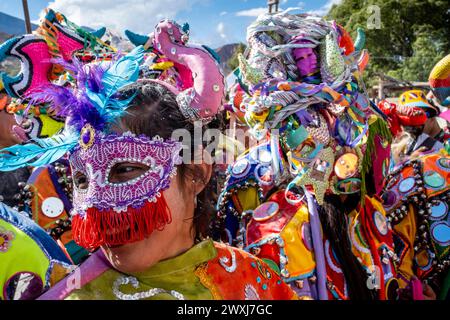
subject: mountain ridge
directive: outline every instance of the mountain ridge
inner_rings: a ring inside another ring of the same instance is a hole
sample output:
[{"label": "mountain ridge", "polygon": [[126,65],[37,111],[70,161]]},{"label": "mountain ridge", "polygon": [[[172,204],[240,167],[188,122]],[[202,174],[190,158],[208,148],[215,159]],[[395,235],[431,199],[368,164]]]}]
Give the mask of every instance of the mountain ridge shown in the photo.
[{"label": "mountain ridge", "polygon": [[[26,33],[25,28],[25,23],[22,19],[0,12],[0,44],[12,37]],[[230,44],[226,44],[214,49],[220,58],[220,64],[225,75],[230,72],[229,63],[240,43],[232,43]],[[120,50],[130,50],[131,47],[129,42],[120,35],[112,33],[109,29],[104,37],[109,38],[109,39],[113,45],[117,46]],[[9,72],[17,70],[18,66],[12,67],[15,63],[11,58],[8,63],[0,62],[0,71],[5,70]],[[95,30],[91,28],[83,26],[82,28],[89,32]],[[35,24],[32,24],[32,29],[34,30],[39,26]]]}]

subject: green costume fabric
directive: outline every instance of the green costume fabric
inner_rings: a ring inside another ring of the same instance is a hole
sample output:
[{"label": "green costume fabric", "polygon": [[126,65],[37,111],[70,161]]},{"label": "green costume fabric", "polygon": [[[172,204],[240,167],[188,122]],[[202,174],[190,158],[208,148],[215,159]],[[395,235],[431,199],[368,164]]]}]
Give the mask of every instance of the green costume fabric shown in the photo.
[{"label": "green costume fabric", "polygon": [[[162,261],[153,266],[145,272],[133,273],[125,275],[114,269],[109,270],[80,289],[73,291],[65,300],[84,300],[88,299],[105,300],[117,299],[113,292],[113,284],[120,276],[131,276],[139,279],[139,287],[135,288],[130,284],[120,286],[119,290],[125,294],[132,294],[149,290],[153,288],[159,288],[167,290],[175,290],[183,293],[185,298],[191,300],[206,300],[213,299],[213,297],[208,289],[202,285],[199,279],[194,272],[197,266],[217,257],[217,252],[212,240],[206,240],[199,243],[184,253],[174,258]],[[162,293],[149,298],[155,300],[166,300],[175,298],[169,294]]]},{"label": "green costume fabric", "polygon": [[[44,253],[37,243],[21,230],[9,223],[1,219],[0,220],[0,242],[4,250],[0,250],[0,298],[3,300],[7,298],[4,295],[4,286],[9,279],[19,272],[27,272],[35,274],[41,279],[43,285],[47,283],[46,274],[50,266],[50,262],[48,258]],[[6,239],[6,234],[10,236]]]}]

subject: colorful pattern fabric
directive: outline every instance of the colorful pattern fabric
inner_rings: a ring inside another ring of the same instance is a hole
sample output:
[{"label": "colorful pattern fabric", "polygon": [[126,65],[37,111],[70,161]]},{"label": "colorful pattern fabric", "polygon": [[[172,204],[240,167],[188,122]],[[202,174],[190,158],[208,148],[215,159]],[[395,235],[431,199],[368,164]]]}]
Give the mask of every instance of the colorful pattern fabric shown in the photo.
[{"label": "colorful pattern fabric", "polygon": [[[177,257],[159,262],[148,270],[144,272],[125,275],[111,269],[101,275],[81,288],[72,292],[66,299],[70,300],[97,299],[107,300],[124,299],[175,299],[182,298],[187,300],[204,299],[232,299],[236,300],[273,299],[295,299],[296,296],[265,263],[238,249],[215,243],[206,239]],[[127,276],[132,281],[125,285],[119,280]],[[146,292],[156,292],[151,296],[144,294]],[[130,283],[138,283],[134,288]]]},{"label": "colorful pattern fabric", "polygon": [[402,164],[387,177],[388,183],[383,194],[383,204],[388,214],[388,218],[392,223],[396,241],[395,251],[400,260],[398,270],[401,277],[401,286],[406,286],[413,275],[423,280],[428,280],[440,287],[439,278],[448,271],[449,260],[450,230],[448,222],[449,215],[448,200],[450,189],[449,185],[450,177],[450,159],[447,154],[432,153],[423,155],[416,159],[410,160]]},{"label": "colorful pattern fabric", "polygon": [[64,253],[53,240],[46,233],[30,220],[0,202],[0,300],[25,300],[37,298],[40,294],[65,276],[69,271],[70,263]]}]

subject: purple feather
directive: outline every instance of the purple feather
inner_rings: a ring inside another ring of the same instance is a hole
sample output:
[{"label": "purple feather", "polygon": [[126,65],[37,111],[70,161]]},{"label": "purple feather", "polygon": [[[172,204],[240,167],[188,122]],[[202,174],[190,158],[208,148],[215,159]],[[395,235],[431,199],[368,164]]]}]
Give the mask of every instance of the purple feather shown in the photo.
[{"label": "purple feather", "polygon": [[103,67],[99,64],[89,63],[91,64],[83,64],[79,59],[72,59],[72,64],[62,59],[55,59],[51,62],[63,66],[65,70],[69,71],[75,79],[78,85],[81,90],[85,89],[85,86],[79,84],[86,84],[89,89],[94,92],[100,92],[103,88],[101,81],[104,73],[108,66],[103,66]]},{"label": "purple feather", "polygon": [[70,63],[61,59],[53,59],[52,63],[60,65],[72,75],[76,82],[76,88],[69,86],[61,86],[52,84],[41,87],[27,96],[30,100],[29,105],[33,105],[45,103],[49,104],[49,110],[59,117],[67,118],[66,123],[79,131],[88,123],[98,130],[103,131],[107,125],[107,113],[102,114],[88,97],[87,92],[89,89],[90,94],[102,93],[104,86],[102,82],[105,73],[111,65],[124,55],[118,52],[109,62],[83,64],[80,60],[74,59]]}]

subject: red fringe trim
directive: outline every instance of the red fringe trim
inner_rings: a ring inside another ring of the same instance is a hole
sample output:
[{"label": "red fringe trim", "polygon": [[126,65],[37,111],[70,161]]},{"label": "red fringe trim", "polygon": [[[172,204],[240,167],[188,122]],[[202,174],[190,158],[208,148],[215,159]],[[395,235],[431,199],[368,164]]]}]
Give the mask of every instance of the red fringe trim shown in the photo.
[{"label": "red fringe trim", "polygon": [[147,237],[155,230],[162,230],[166,224],[171,223],[172,219],[168,206],[162,193],[156,202],[146,202],[143,207],[136,209],[129,207],[126,212],[119,213],[112,210],[101,210],[94,208],[89,208],[85,216],[75,215],[72,220],[72,228],[74,241],[79,245],[90,250],[95,249],[102,245],[117,246],[142,240]]}]

